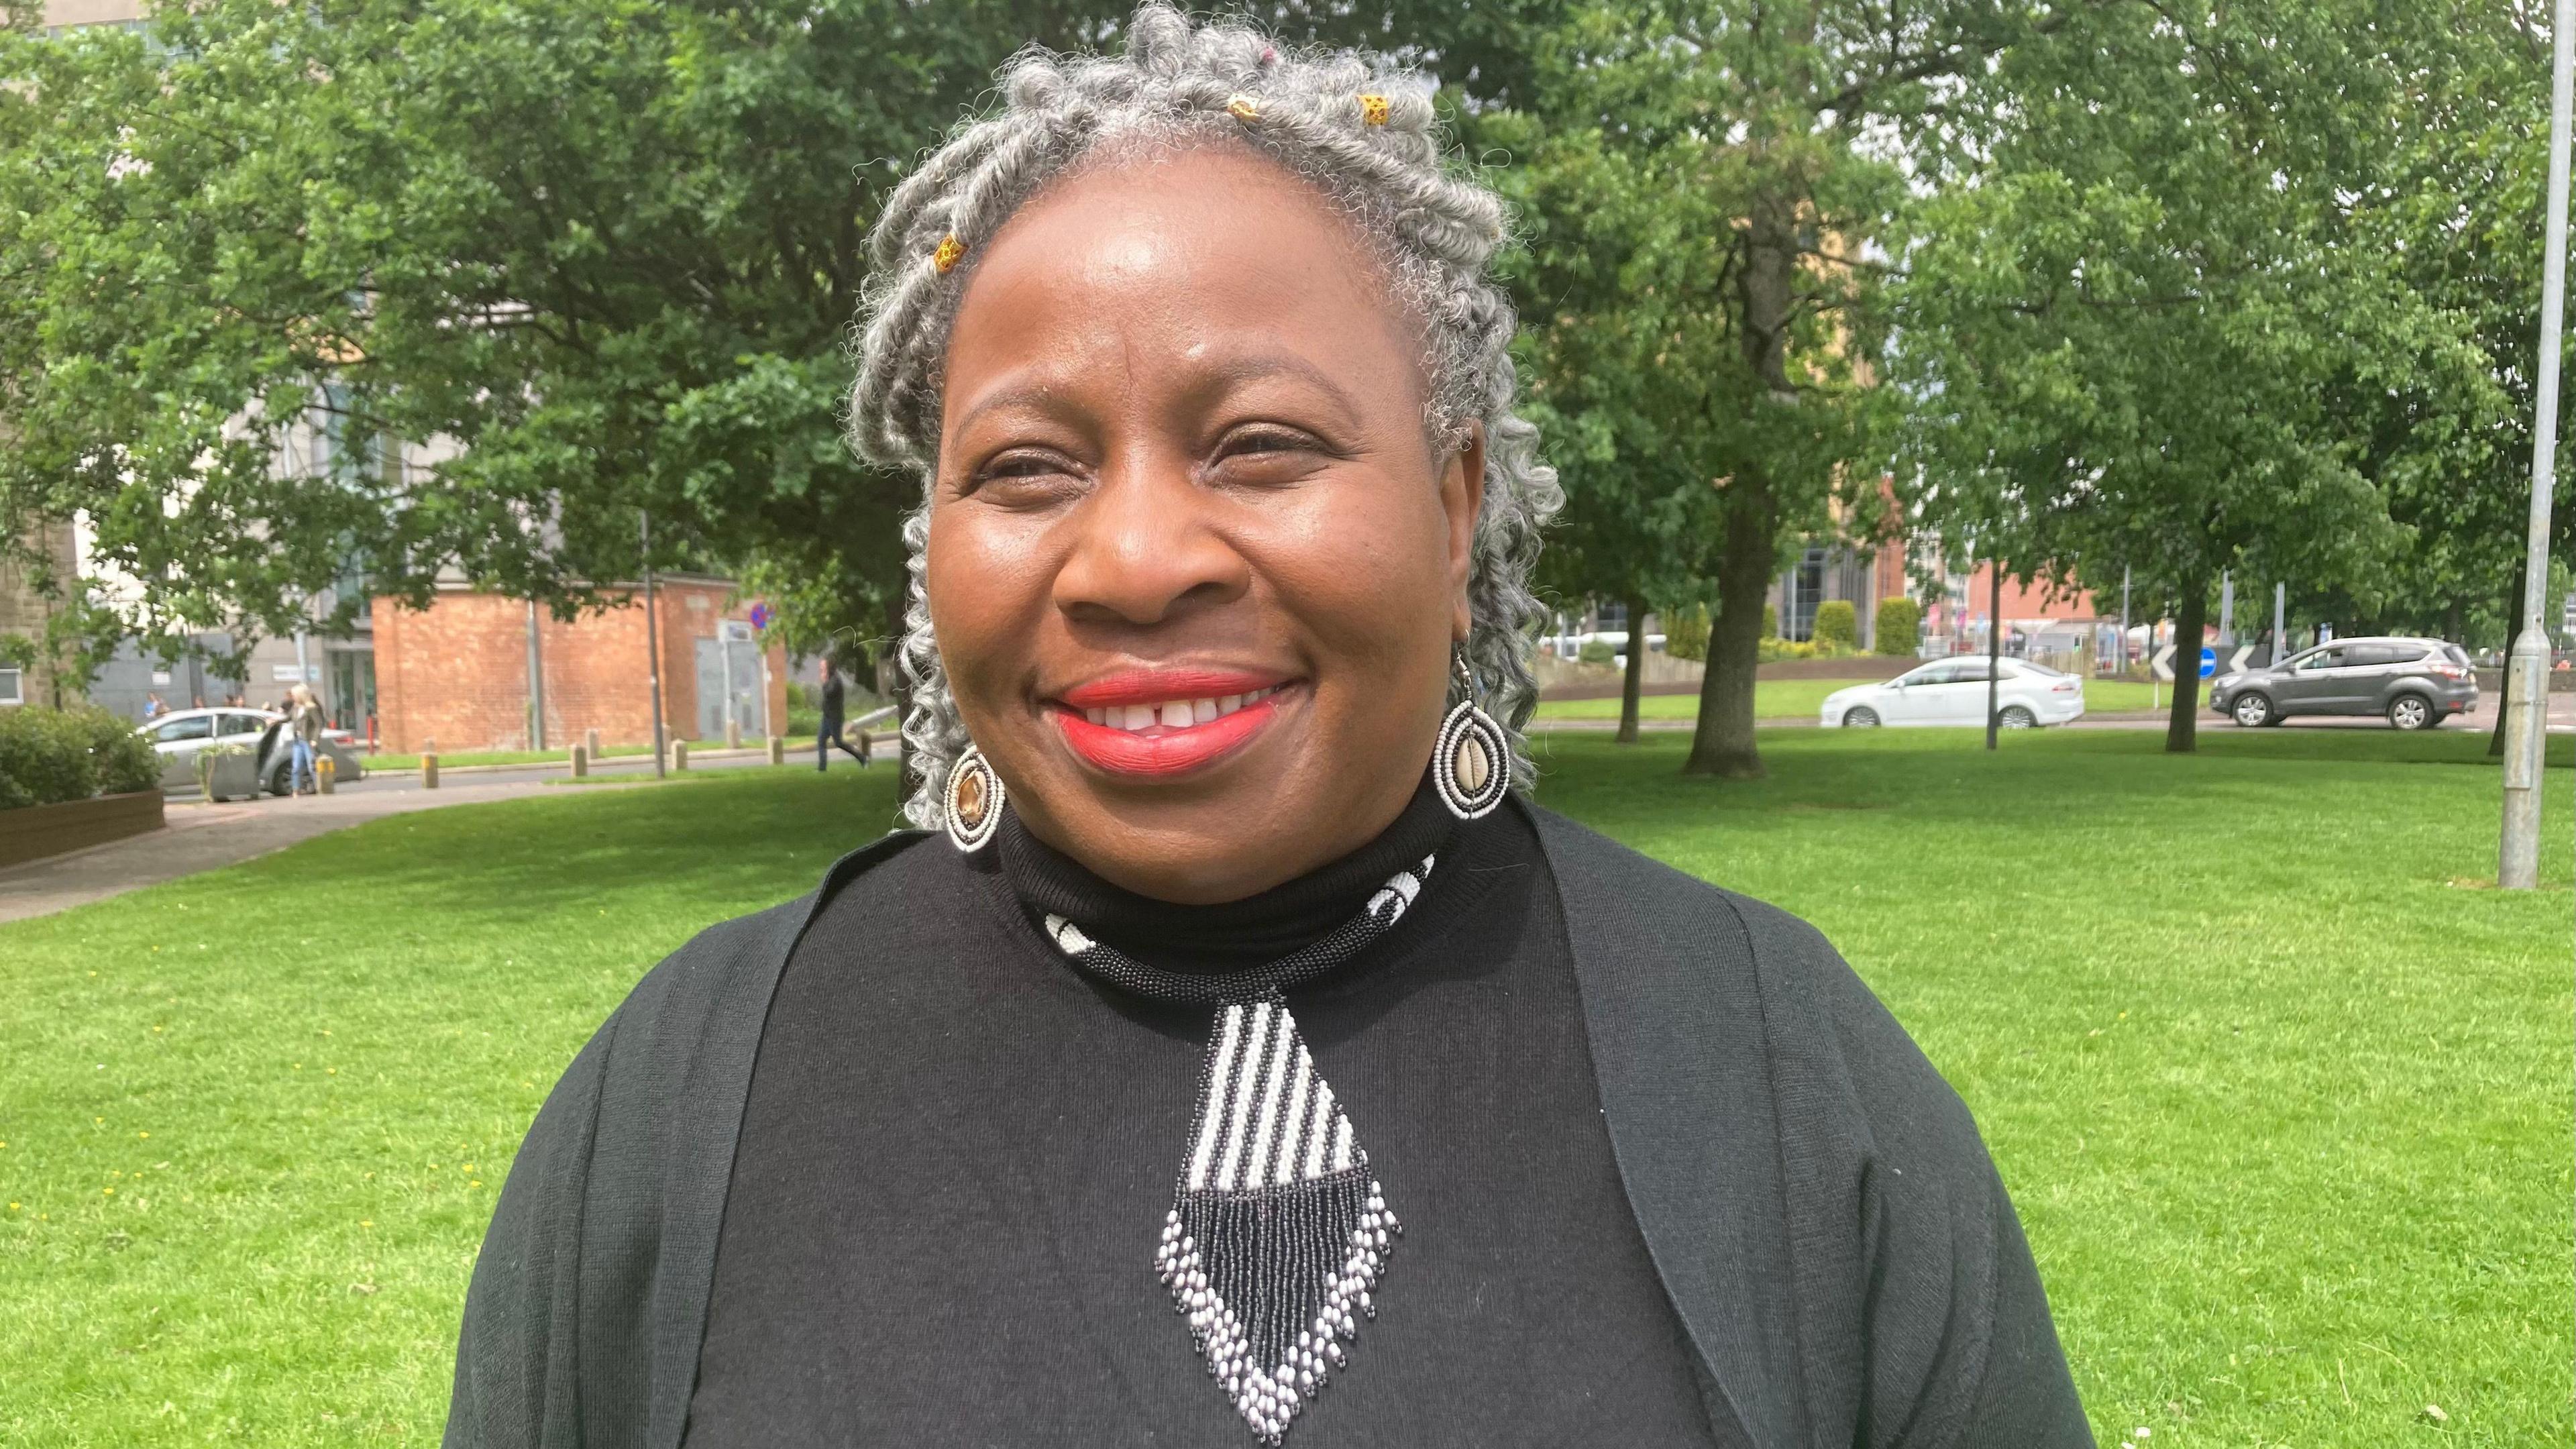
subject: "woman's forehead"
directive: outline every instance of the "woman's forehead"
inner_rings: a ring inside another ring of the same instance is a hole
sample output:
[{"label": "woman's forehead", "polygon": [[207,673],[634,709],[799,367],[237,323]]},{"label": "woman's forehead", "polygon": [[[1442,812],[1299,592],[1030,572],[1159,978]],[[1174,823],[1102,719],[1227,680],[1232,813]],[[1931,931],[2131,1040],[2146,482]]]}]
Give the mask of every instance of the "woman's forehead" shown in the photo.
[{"label": "woman's forehead", "polygon": [[1236,376],[1265,364],[1275,371],[1317,370],[1354,388],[1382,388],[1395,381],[1418,396],[1419,328],[1392,300],[1379,265],[1346,217],[1322,192],[1276,163],[1235,148],[1160,151],[1087,166],[1033,199],[984,249],[960,301],[950,340],[946,397],[951,425],[978,402],[974,395],[1006,374],[1092,376],[1108,370],[1141,383],[1145,374]]}]

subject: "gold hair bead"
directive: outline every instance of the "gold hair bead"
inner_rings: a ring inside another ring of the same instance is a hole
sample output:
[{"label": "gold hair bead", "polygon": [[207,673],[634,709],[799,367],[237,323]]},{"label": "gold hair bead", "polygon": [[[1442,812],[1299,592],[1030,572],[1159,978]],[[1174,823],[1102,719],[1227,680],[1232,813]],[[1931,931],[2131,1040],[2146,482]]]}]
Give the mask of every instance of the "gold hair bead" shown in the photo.
[{"label": "gold hair bead", "polygon": [[1229,98],[1226,104],[1226,110],[1237,119],[1246,122],[1252,122],[1258,120],[1261,114],[1258,102],[1248,95],[1238,94]]},{"label": "gold hair bead", "polygon": [[1364,94],[1359,97],[1363,122],[1368,125],[1384,125],[1390,120],[1391,110],[1389,99],[1382,94]]},{"label": "gold hair bead", "polygon": [[932,259],[935,269],[943,275],[952,270],[965,254],[965,247],[953,233],[943,238],[933,253]]}]

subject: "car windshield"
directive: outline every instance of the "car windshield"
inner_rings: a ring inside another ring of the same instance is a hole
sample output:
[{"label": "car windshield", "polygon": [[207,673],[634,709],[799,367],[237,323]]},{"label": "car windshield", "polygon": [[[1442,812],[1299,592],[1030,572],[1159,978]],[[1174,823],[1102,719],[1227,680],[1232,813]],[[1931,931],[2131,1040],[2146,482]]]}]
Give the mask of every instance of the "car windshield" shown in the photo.
[{"label": "car windshield", "polygon": [[2007,661],[2007,674],[2021,674],[2045,678],[2058,678],[2067,677],[2063,672],[2035,661],[2025,660]]}]

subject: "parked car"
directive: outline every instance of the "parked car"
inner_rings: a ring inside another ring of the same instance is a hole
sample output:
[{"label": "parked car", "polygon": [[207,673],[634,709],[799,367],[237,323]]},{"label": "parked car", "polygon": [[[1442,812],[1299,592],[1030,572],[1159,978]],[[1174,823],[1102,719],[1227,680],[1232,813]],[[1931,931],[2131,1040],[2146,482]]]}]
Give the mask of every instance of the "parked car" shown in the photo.
[{"label": "parked car", "polygon": [[[1824,700],[1820,722],[1827,727],[1928,726],[1983,726],[1989,699],[1989,660],[1983,656],[1955,656],[1932,661],[1890,680],[1836,691]],[[2085,713],[2082,679],[2030,661],[2007,658],[2000,661],[2001,678],[1994,680],[1998,725],[2014,729],[2068,723]]]},{"label": "parked car", "polygon": [[2469,658],[2460,647],[2436,639],[2405,637],[2341,638],[2292,656],[2278,665],[2222,675],[2210,681],[2209,706],[2247,728],[2267,727],[2295,715],[2380,715],[2400,731],[2434,728],[2449,716],[2475,707],[2479,693]]},{"label": "parked car", "polygon": [[[187,709],[162,716],[137,727],[136,733],[150,739],[161,762],[164,791],[196,789],[196,756],[213,746],[240,746],[245,754],[219,760],[214,798],[255,795],[260,789],[283,796],[290,787],[291,753],[283,741],[284,716],[272,711],[238,707]],[[356,737],[347,730],[326,729],[319,750],[333,760],[336,779],[345,782],[363,777],[362,757],[355,748]]]}]

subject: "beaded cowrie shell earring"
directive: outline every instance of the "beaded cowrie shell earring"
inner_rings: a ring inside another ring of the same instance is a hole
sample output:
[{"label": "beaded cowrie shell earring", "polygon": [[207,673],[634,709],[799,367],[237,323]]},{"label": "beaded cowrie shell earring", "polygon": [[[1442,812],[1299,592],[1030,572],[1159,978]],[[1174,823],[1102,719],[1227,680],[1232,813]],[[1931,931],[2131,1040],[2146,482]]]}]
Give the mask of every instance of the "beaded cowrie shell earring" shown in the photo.
[{"label": "beaded cowrie shell earring", "polygon": [[943,824],[953,844],[962,852],[971,853],[984,847],[996,832],[1005,800],[1005,789],[980,750],[971,745],[950,767],[944,793]]},{"label": "beaded cowrie shell earring", "polygon": [[1476,681],[1461,649],[1453,653],[1453,663],[1465,694],[1446,716],[1438,736],[1432,766],[1434,785],[1446,807],[1461,820],[1479,819],[1497,807],[1509,789],[1511,764],[1508,739],[1499,724],[1476,704]]}]

